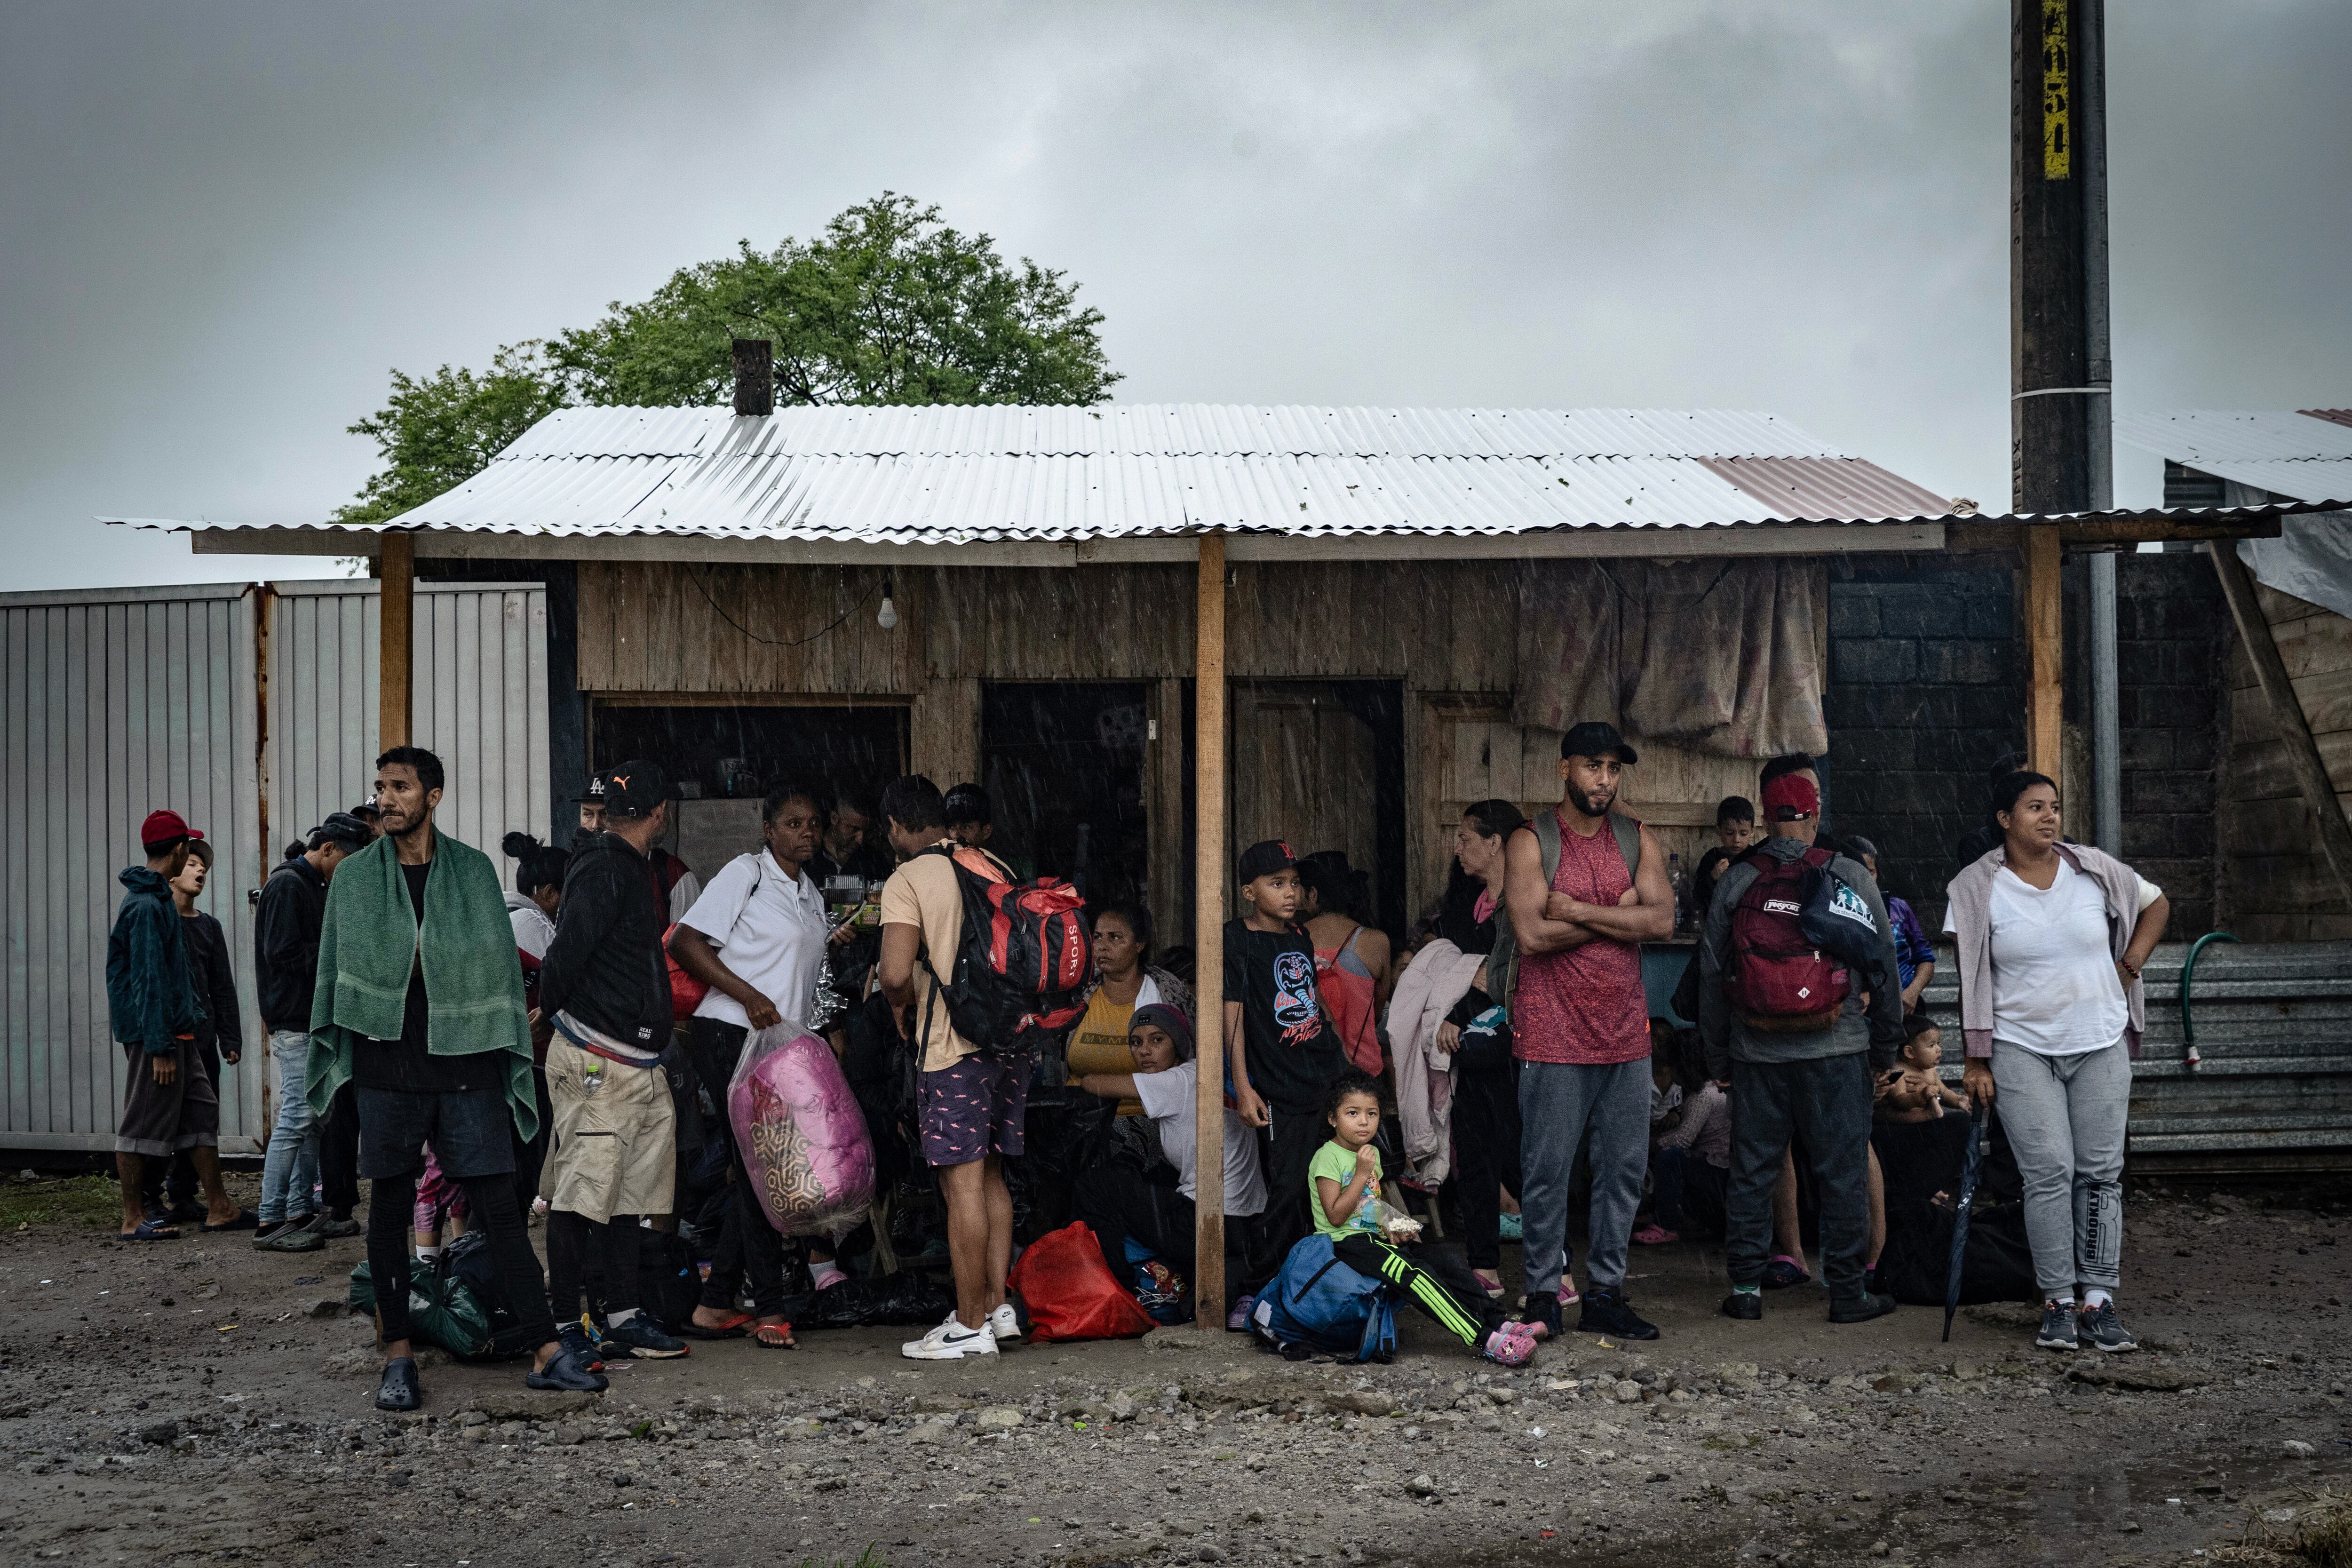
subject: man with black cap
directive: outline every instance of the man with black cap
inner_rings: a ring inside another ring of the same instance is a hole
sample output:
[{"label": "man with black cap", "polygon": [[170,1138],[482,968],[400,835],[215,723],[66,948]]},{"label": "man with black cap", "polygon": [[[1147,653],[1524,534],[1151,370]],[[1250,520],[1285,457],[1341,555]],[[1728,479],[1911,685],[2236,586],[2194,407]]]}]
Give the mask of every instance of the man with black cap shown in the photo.
[{"label": "man with black cap", "polygon": [[[1301,888],[1296,858],[1286,842],[1269,840],[1249,846],[1237,859],[1236,878],[1246,914],[1227,923],[1223,939],[1223,1038],[1235,1089],[1235,1110],[1245,1123],[1263,1130],[1261,1150],[1269,1198],[1265,1221],[1268,1250],[1278,1259],[1314,1228],[1308,1170],[1316,1152],[1329,1135],[1325,1102],[1330,1087],[1348,1066],[1339,1035],[1325,1018],[1317,984],[1312,941],[1296,920]],[[1252,1301],[1245,1297],[1234,1302],[1227,1326],[1245,1326]]]},{"label": "man with black cap", "polygon": [[[1832,1323],[1861,1323],[1895,1310],[1891,1297],[1867,1290],[1863,1271],[1868,1234],[1868,1158],[1873,1101],[1872,1068],[1889,1066],[1903,1037],[1903,1007],[1891,924],[1878,887],[1860,861],[1819,843],[1820,790],[1811,765],[1784,770],[1769,766],[1760,798],[1769,837],[1725,869],[1707,913],[1699,950],[1698,1021],[1710,1076],[1730,1090],[1732,1123],[1725,1251],[1732,1289],[1721,1310],[1735,1320],[1760,1320],[1768,1257],[1774,1233],[1773,1192],[1793,1134],[1804,1146],[1820,1197],[1821,1256]],[[1842,909],[1869,962],[1852,963],[1809,942],[1802,924],[1806,872],[1819,871],[1839,882],[1832,913]]]},{"label": "man with black cap", "polygon": [[353,814],[337,811],[308,836],[306,852],[285,859],[273,870],[259,894],[255,920],[254,957],[261,1016],[279,1082],[276,1113],[263,1167],[257,1250],[309,1251],[324,1247],[327,1237],[316,1226],[311,1194],[319,1175],[321,1121],[313,1117],[304,1089],[321,924],[330,882],[341,861],[374,841],[373,827]]},{"label": "man with black cap", "polygon": [[[680,921],[699,898],[703,888],[698,877],[684,860],[656,842],[646,851],[646,873],[655,891],[656,900],[664,915],[664,930]],[[606,826],[608,773],[593,777],[578,799],[580,813],[576,846],[582,847]],[[666,772],[663,776],[671,799],[677,797],[676,788],[667,784]],[[669,823],[666,813],[664,832]]]},{"label": "man with black cap", "polygon": [[1522,1208],[1528,1321],[1543,1338],[1559,1331],[1570,1184],[1580,1147],[1590,1153],[1589,1277],[1578,1330],[1638,1340],[1654,1339],[1658,1331],[1635,1314],[1622,1293],[1627,1250],[1648,1162],[1651,1045],[1639,944],[1671,936],[1675,907],[1663,849],[1648,828],[1613,810],[1623,770],[1637,755],[1612,723],[1587,721],[1568,731],[1561,742],[1561,804],[1512,834],[1507,843],[1505,900],[1515,939],[1516,982],[1507,1004],[1521,1071]]},{"label": "man with black cap", "polygon": [[656,763],[635,759],[601,778],[603,828],[578,847],[567,866],[556,931],[539,972],[541,1010],[554,1026],[544,1065],[554,1132],[541,1180],[549,1205],[547,1237],[550,1306],[566,1344],[589,1349],[581,1318],[583,1278],[592,1257],[601,1260],[610,1338],[635,1358],[662,1359],[686,1355],[689,1348],[637,1310],[640,1216],[671,1213],[675,1187],[676,1111],[660,1057],[671,1033],[672,1005],[662,944],[667,924],[646,859],[667,827],[669,780]]},{"label": "man with black cap", "polygon": [[118,878],[126,891],[109,938],[106,976],[110,1031],[126,1054],[129,1070],[115,1147],[122,1197],[121,1239],[144,1241],[175,1239],[180,1233],[168,1218],[152,1219],[144,1212],[142,1191],[146,1160],[166,1161],[186,1151],[205,1188],[210,1212],[217,1217],[237,1213],[222,1186],[217,1160],[218,1101],[196,1053],[196,1036],[205,1020],[170,884],[186,866],[191,843],[202,836],[173,811],[158,809],[146,817],[139,833],[145,863],[124,869]]}]

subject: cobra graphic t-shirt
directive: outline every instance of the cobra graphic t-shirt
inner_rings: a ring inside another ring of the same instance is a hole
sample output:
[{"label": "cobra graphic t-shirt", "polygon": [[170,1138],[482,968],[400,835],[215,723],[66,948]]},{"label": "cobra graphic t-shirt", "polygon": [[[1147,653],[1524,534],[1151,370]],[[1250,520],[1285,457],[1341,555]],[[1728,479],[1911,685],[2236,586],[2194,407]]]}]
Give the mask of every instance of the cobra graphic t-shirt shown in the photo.
[{"label": "cobra graphic t-shirt", "polygon": [[1327,1089],[1346,1066],[1337,1032],[1327,1025],[1318,995],[1312,941],[1298,928],[1276,932],[1257,931],[1238,919],[1224,927],[1224,999],[1242,1004],[1248,1073],[1253,1089],[1271,1104],[1295,1113],[1319,1112]]}]

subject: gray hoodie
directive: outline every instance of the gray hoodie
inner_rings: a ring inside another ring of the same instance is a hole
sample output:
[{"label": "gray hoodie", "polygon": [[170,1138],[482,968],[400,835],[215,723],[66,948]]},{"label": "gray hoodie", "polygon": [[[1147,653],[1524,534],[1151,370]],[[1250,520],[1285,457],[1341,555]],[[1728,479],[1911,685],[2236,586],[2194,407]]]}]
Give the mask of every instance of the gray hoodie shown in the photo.
[{"label": "gray hoodie", "polygon": [[[1851,992],[1830,1027],[1810,1032],[1770,1032],[1748,1028],[1730,1005],[1722,979],[1732,956],[1731,931],[1734,910],[1760,874],[1754,858],[1766,854],[1786,863],[1811,847],[1797,838],[1775,835],[1723,870],[1711,900],[1699,947],[1698,1022],[1711,1078],[1728,1079],[1730,1062],[1774,1063],[1809,1060],[1870,1052],[1875,1068],[1891,1066],[1902,1037],[1903,1015],[1892,929],[1881,892],[1866,868],[1847,855],[1833,855],[1829,869],[1858,892],[1868,905],[1882,936],[1882,955],[1870,971],[1853,973]],[[1869,1014],[1862,1012],[1861,993],[1869,992]]]}]

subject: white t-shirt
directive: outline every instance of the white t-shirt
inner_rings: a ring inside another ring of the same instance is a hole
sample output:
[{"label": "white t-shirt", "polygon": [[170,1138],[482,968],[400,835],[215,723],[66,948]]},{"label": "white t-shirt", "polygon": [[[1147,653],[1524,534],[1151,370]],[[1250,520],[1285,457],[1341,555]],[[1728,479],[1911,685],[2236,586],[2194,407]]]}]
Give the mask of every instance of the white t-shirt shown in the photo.
[{"label": "white t-shirt", "polygon": [[[2128,1024],[2128,1006],[2115,961],[2100,885],[2062,859],[2050,889],[2035,889],[2005,866],[1995,870],[1990,902],[1994,1038],[2048,1056],[2079,1055],[2117,1043]],[[2159,895],[2157,887],[2142,879],[2140,905],[2143,910]],[[1945,931],[1957,930],[1948,911]]]},{"label": "white t-shirt", "polygon": [[[1166,1155],[1180,1173],[1179,1189],[1187,1198],[1196,1198],[1197,1109],[1197,1062],[1187,1061],[1161,1073],[1133,1075],[1139,1100],[1159,1130]],[[1223,1206],[1227,1215],[1256,1215],[1265,1210],[1267,1201],[1255,1134],[1229,1105],[1223,1111],[1224,1182]]]},{"label": "white t-shirt", "polygon": [[[828,931],[824,898],[805,871],[789,878],[765,848],[735,858],[718,872],[678,922],[708,937],[728,968],[768,998],[786,1018],[803,1022],[812,1017]],[[748,1014],[742,1005],[714,986],[697,1007],[695,1015],[749,1028]]]},{"label": "white t-shirt", "polygon": [[505,897],[517,947],[535,960],[543,960],[555,933],[554,923],[535,902],[521,895],[509,892]]}]

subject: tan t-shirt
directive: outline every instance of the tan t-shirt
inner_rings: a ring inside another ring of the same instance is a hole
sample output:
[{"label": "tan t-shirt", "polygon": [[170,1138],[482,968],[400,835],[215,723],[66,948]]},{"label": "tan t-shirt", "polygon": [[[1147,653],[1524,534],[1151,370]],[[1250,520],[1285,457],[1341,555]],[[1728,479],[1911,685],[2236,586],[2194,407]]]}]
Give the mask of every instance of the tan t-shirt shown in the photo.
[{"label": "tan t-shirt", "polygon": [[[922,949],[914,972],[915,1028],[924,1030],[929,1014],[921,1071],[931,1072],[950,1068],[979,1048],[953,1031],[944,995],[932,995],[932,970],[943,980],[950,979],[961,935],[961,895],[952,865],[947,858],[925,853],[917,856],[899,867],[884,885],[879,900],[881,924],[916,927],[921,933]],[[981,851],[959,847],[956,857],[976,873],[1008,881],[1013,879],[1006,868]]]}]

